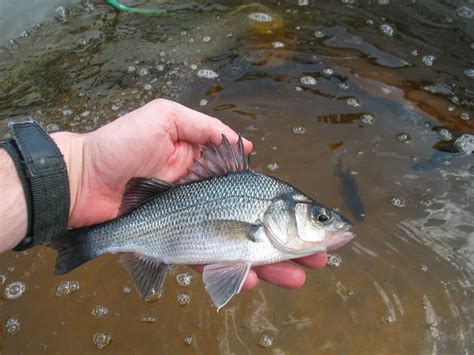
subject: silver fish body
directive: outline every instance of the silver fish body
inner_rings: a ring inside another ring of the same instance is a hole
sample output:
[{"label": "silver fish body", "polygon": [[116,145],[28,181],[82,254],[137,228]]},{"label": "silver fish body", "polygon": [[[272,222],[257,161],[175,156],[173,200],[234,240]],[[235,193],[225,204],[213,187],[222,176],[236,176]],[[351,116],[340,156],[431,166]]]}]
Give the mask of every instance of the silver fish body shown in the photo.
[{"label": "silver fish body", "polygon": [[212,145],[195,164],[186,182],[173,185],[154,179],[133,178],[127,186],[122,207],[125,214],[117,219],[97,225],[70,231],[65,237],[53,241],[51,246],[58,250],[56,273],[63,274],[98,256],[109,253],[123,253],[122,261],[134,280],[141,295],[145,298],[154,292],[161,294],[165,278],[171,265],[186,265],[205,264],[203,279],[206,288],[218,309],[225,305],[233,295],[239,292],[252,266],[277,262],[328,250],[344,245],[354,236],[350,230],[350,223],[337,213],[317,203],[289,184],[273,177],[251,171],[240,139],[237,147],[232,148],[224,136],[222,147],[218,148]]},{"label": "silver fish body", "polygon": [[256,265],[266,264],[291,258],[292,256],[275,248],[263,233],[258,233],[261,218],[274,199],[285,194],[297,193],[294,189],[286,183],[263,174],[245,171],[187,184],[173,188],[150,200],[121,218],[89,229],[90,247],[92,253],[96,256],[107,253],[132,252],[152,257],[166,264],[211,264],[220,262],[243,261]]}]

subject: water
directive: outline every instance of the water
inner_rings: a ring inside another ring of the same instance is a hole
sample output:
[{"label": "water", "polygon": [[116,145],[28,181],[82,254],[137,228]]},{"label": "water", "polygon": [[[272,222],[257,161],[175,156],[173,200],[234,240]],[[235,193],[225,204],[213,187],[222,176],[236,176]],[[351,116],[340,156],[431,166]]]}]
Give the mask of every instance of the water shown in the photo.
[{"label": "water", "polygon": [[[101,346],[114,353],[179,353],[190,350],[194,353],[250,354],[361,353],[458,354],[470,353],[474,347],[474,288],[473,164],[472,149],[474,93],[471,71],[474,52],[472,4],[468,2],[396,1],[341,1],[300,3],[288,0],[280,2],[262,1],[259,5],[229,1],[197,4],[180,0],[166,7],[181,9],[171,18],[155,18],[118,14],[95,0],[93,10],[82,7],[66,10],[66,22],[47,22],[0,50],[0,136],[5,135],[7,122],[31,115],[53,130],[91,131],[156,97],[169,98],[219,118],[254,142],[256,154],[252,156],[253,168],[287,180],[305,192],[350,217],[351,195],[340,188],[340,178],[333,173],[339,163],[353,178],[364,209],[364,218],[354,222],[358,239],[335,253],[330,266],[318,271],[308,271],[306,284],[301,290],[287,291],[260,282],[255,290],[242,293],[216,314],[198,274],[184,267],[176,268],[166,282],[164,295],[156,302],[143,302],[115,256],[104,256],[63,277],[53,276],[55,252],[39,247],[24,253],[7,253],[0,258],[0,272],[8,284],[20,279],[28,288],[20,297],[0,304],[2,322],[13,319],[12,331],[21,326],[14,337],[2,332],[0,343],[4,353],[71,352],[93,353]],[[76,280],[81,287],[65,297],[56,297],[57,287],[67,280]],[[194,281],[184,288],[178,284],[177,275],[190,272]],[[90,315],[98,304],[110,310],[104,318]],[[393,29],[393,37],[380,30],[385,23]],[[143,316],[157,318],[155,323],[143,322]]]}]

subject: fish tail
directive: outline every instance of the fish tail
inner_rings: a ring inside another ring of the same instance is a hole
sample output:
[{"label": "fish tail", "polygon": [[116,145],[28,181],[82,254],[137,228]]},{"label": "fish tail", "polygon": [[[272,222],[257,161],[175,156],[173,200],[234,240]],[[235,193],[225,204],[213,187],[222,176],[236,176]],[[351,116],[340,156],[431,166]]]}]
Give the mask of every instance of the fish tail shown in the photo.
[{"label": "fish tail", "polygon": [[80,228],[82,229],[69,230],[61,236],[51,241],[49,246],[57,250],[58,254],[56,260],[55,271],[56,275],[61,275],[69,272],[81,265],[92,259],[96,256],[90,244],[90,238],[88,238],[88,230]]}]

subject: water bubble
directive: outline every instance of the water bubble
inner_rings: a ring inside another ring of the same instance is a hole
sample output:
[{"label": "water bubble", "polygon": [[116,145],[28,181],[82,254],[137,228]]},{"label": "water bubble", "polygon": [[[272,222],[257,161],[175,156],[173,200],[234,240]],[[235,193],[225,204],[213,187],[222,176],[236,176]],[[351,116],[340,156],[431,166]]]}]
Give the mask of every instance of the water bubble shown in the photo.
[{"label": "water bubble", "polygon": [[248,18],[254,21],[259,22],[272,22],[273,20],[272,16],[268,14],[259,12],[255,13],[250,13],[248,16]]},{"label": "water bubble", "polygon": [[303,90],[302,89],[300,86],[296,86],[295,89],[298,93],[299,92]]},{"label": "water bubble", "polygon": [[148,83],[144,85],[144,90],[148,91],[152,90],[152,85]]},{"label": "water bubble", "polygon": [[159,56],[163,58],[164,57],[166,56],[166,52],[164,51],[160,51]]},{"label": "water bubble", "polygon": [[330,68],[325,68],[322,70],[322,74],[325,76],[329,77],[333,75],[334,74],[334,70]]},{"label": "water bubble", "polygon": [[335,254],[328,254],[327,257],[327,265],[331,266],[338,267],[340,266],[342,262],[342,258],[339,255]]},{"label": "water bubble", "polygon": [[131,290],[131,288],[129,287],[123,287],[122,292],[125,294],[130,294]]},{"label": "water bubble", "polygon": [[398,197],[392,197],[391,200],[390,199],[392,205],[396,207],[405,207],[406,205],[404,200]]},{"label": "water bubble", "polygon": [[418,51],[419,50],[415,49],[410,53],[414,56],[418,56]]},{"label": "water bubble", "polygon": [[176,279],[178,284],[183,287],[187,287],[190,286],[191,282],[192,282],[193,278],[192,274],[188,272],[184,273],[183,273],[176,275]]},{"label": "water bubble", "polygon": [[474,10],[470,8],[467,6],[464,5],[457,8],[456,11],[458,15],[459,16],[465,18],[470,19],[474,18]]},{"label": "water bubble", "polygon": [[130,66],[127,68],[127,72],[130,73],[131,73],[136,71],[136,67],[134,66]]},{"label": "water bubble", "polygon": [[344,90],[348,89],[349,87],[349,85],[345,82],[341,82],[338,84],[339,88],[340,88]]},{"label": "water bubble", "polygon": [[422,57],[422,62],[426,65],[431,67],[436,59],[437,58],[433,55],[427,55]]},{"label": "water bubble", "polygon": [[448,107],[448,111],[451,112],[453,112],[455,108],[456,107],[452,105]]},{"label": "water bubble", "polygon": [[464,73],[467,77],[472,78],[474,78],[474,68],[469,68],[465,70]]},{"label": "water bubble", "polygon": [[183,340],[184,340],[184,344],[187,346],[188,346],[192,345],[193,341],[193,337],[191,336],[185,336]]},{"label": "water bubble", "polygon": [[309,4],[309,0],[298,0],[298,6],[307,6]]},{"label": "water bubble", "polygon": [[272,346],[273,342],[273,337],[270,335],[262,335],[259,340],[258,344],[262,347],[264,347],[264,348]]},{"label": "water bubble", "polygon": [[187,35],[187,31],[183,31],[185,30],[181,31],[180,35],[182,36],[186,36]]},{"label": "water bubble", "polygon": [[304,85],[308,85],[313,86],[311,85],[316,85],[317,82],[316,79],[311,76],[304,76],[300,78],[300,82]]},{"label": "water bubble", "polygon": [[458,137],[454,143],[455,146],[459,151],[469,155],[474,151],[474,135],[466,134],[464,134],[459,137]]},{"label": "water bubble", "polygon": [[360,105],[359,101],[355,98],[348,98],[347,101],[347,105],[354,107],[360,107]]},{"label": "water bubble", "polygon": [[60,127],[56,124],[55,123],[51,123],[46,126],[46,131],[49,133],[51,133],[59,131]]},{"label": "water bubble", "polygon": [[191,64],[190,66],[191,70],[195,70],[199,67],[195,64]]},{"label": "water bubble", "polygon": [[4,274],[0,274],[0,281],[2,285],[4,284],[7,279],[7,276]]},{"label": "water bubble", "polygon": [[391,324],[395,323],[396,320],[395,319],[392,314],[389,314],[384,317],[385,321],[386,321]]},{"label": "water bubble", "polygon": [[396,134],[396,137],[398,141],[403,143],[407,143],[411,141],[411,136],[408,134],[403,132]]},{"label": "water bubble", "polygon": [[274,171],[278,169],[279,169],[279,165],[275,162],[273,163],[271,163],[267,165],[267,167],[270,171]]},{"label": "water bubble", "polygon": [[71,116],[73,113],[73,111],[69,109],[64,109],[62,112],[65,117]]},{"label": "water bubble", "polygon": [[465,112],[461,113],[460,117],[461,119],[466,121],[470,119],[470,116],[468,112]]},{"label": "water bubble", "polygon": [[286,45],[283,42],[275,41],[273,42],[272,43],[272,47],[276,49],[281,48],[282,48]]},{"label": "water bubble", "polygon": [[149,70],[146,68],[142,68],[141,70],[140,68],[139,75],[142,76],[147,76],[149,74]]},{"label": "water bubble", "polygon": [[197,74],[200,78],[213,80],[219,77],[219,74],[214,71],[210,69],[200,69]]},{"label": "water bubble", "polygon": [[363,114],[361,118],[361,122],[366,125],[372,125],[374,123],[375,119],[375,117],[373,115],[369,114]]},{"label": "water bubble", "polygon": [[178,303],[180,306],[184,306],[190,303],[191,297],[189,293],[185,292],[179,292],[177,295],[177,299]]},{"label": "water bubble", "polygon": [[204,36],[202,40],[204,43],[207,43],[211,41],[211,37],[209,36]]},{"label": "water bubble", "polygon": [[26,290],[26,284],[20,281],[16,281],[9,284],[5,287],[4,292],[4,298],[8,300],[17,299],[23,295],[23,294]]},{"label": "water bubble", "polygon": [[394,31],[393,27],[388,24],[383,24],[379,27],[382,32],[383,33],[389,36],[393,36],[394,32]]},{"label": "water bubble", "polygon": [[425,272],[428,271],[428,267],[426,265],[422,264],[420,266],[421,271]]},{"label": "water bubble", "polygon": [[112,338],[111,337],[109,334],[102,332],[97,332],[93,335],[92,340],[97,349],[102,350],[107,347],[110,343]]},{"label": "water bubble", "polygon": [[199,103],[200,106],[206,106],[208,104],[208,100],[204,99],[201,99]]},{"label": "water bubble", "polygon": [[95,317],[105,317],[109,312],[109,311],[105,306],[99,305],[97,305],[92,309],[91,314]]},{"label": "water bubble", "polygon": [[380,5],[387,5],[389,4],[389,0],[379,0],[376,2]]},{"label": "water bubble", "polygon": [[60,297],[65,297],[70,295],[78,290],[79,290],[80,286],[78,281],[63,281],[57,286],[56,291],[56,295]]},{"label": "water bubble", "polygon": [[375,22],[371,19],[367,19],[366,22],[367,25],[373,25],[374,23]]},{"label": "water bubble", "polygon": [[320,30],[318,30],[314,32],[314,36],[317,38],[321,38],[325,37],[325,33],[322,31]]},{"label": "water bubble", "polygon": [[20,328],[20,324],[19,320],[13,317],[10,317],[6,320],[5,325],[5,330],[6,334],[11,335],[11,336],[15,335],[19,332]]},{"label": "water bubble", "polygon": [[453,138],[452,133],[446,128],[441,128],[443,129],[439,129],[437,133],[440,138],[445,141],[451,141]]},{"label": "water bubble", "polygon": [[57,7],[54,11],[55,15],[54,15],[56,20],[59,22],[63,23],[66,22],[67,18],[67,13],[63,6],[59,6],[61,7]]},{"label": "water bubble", "polygon": [[305,133],[306,131],[304,127],[302,126],[294,126],[292,130],[293,134],[300,135]]},{"label": "water bubble", "polygon": [[147,315],[143,315],[140,319],[141,322],[146,323],[155,323],[157,320],[157,318],[153,316]]}]

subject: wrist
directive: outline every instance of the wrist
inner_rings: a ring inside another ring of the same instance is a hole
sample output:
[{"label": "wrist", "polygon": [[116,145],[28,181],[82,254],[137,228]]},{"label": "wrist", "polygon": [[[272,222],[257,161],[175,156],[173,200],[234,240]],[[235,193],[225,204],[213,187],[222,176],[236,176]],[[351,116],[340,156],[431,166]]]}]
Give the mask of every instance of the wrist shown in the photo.
[{"label": "wrist", "polygon": [[75,215],[78,198],[80,195],[84,172],[84,141],[85,135],[66,132],[51,133],[51,137],[54,141],[62,154],[67,167],[70,193],[70,203],[68,223],[68,227],[71,227],[75,225]]},{"label": "wrist", "polygon": [[27,211],[23,188],[14,163],[9,154],[4,149],[0,149],[0,171],[1,175],[0,184],[0,199],[1,203],[0,208],[2,218],[0,218],[0,234],[2,237],[0,240],[0,253],[13,248],[24,238],[27,232]]}]

